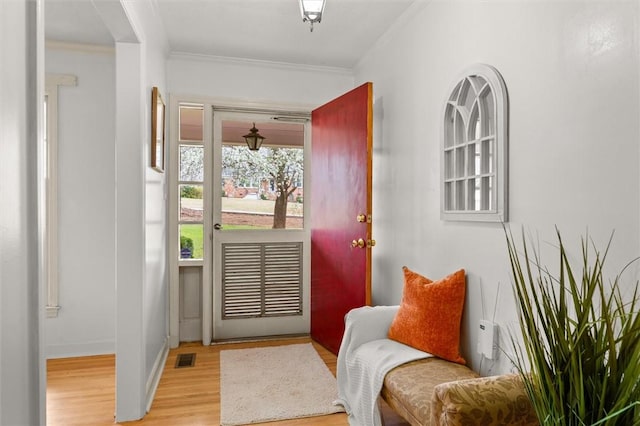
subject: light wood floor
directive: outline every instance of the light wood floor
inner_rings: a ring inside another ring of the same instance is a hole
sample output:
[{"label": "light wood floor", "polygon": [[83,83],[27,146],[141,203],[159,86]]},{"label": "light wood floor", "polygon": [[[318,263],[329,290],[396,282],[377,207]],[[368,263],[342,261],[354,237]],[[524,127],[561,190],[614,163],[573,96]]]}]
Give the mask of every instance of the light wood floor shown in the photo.
[{"label": "light wood floor", "polygon": [[[309,338],[292,339],[205,346],[198,344],[183,344],[178,348],[170,351],[150,412],[141,421],[121,423],[127,425],[201,425],[218,425],[220,417],[220,377],[219,352],[224,349],[270,346],[311,342]],[[111,355],[47,360],[47,426],[63,426],[83,425],[100,426],[114,425],[115,399],[115,357]],[[344,412],[326,416],[266,423],[265,425],[304,426],[348,426],[348,421]],[[175,369],[176,358],[179,353],[196,353],[196,362],[194,367]],[[337,357],[316,343],[312,343],[335,376]],[[385,426],[407,425],[401,419],[388,409],[384,409]]]}]

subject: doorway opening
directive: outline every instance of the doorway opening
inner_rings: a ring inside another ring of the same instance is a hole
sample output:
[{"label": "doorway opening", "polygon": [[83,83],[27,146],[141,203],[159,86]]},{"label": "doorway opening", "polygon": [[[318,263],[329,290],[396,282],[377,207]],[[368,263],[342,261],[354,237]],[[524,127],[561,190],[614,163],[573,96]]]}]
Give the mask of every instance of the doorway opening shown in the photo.
[{"label": "doorway opening", "polygon": [[[309,113],[302,111],[288,112],[216,107],[214,103],[172,99],[171,106],[177,121],[171,126],[172,175],[176,177],[170,184],[170,261],[172,346],[181,341],[201,341],[205,344],[219,340],[309,333],[309,241],[307,196],[306,188],[310,143]],[[261,149],[255,151],[249,150],[244,137],[255,127],[264,138]]]}]

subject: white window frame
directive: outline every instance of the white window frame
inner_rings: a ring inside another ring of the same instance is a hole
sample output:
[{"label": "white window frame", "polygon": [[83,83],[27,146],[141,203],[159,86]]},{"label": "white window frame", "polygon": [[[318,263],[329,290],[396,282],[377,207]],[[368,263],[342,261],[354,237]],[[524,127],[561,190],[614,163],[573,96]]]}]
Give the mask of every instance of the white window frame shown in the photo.
[{"label": "white window frame", "polygon": [[73,75],[61,74],[47,74],[45,80],[46,112],[46,142],[45,146],[46,158],[46,170],[45,174],[46,186],[46,224],[45,243],[46,251],[44,260],[46,273],[47,287],[47,295],[46,314],[47,318],[56,318],[60,309],[59,302],[58,255],[58,171],[58,94],[60,86],[77,86],[77,77]]},{"label": "white window frame", "polygon": [[[205,131],[210,131],[210,119],[206,117],[207,109],[207,105],[199,102],[178,102],[176,107],[175,124],[177,134],[175,154],[176,162],[175,168],[176,178],[176,186],[175,201],[177,204],[176,212],[180,210],[180,187],[184,185],[201,186],[203,191],[203,205],[210,201],[209,195],[205,184],[209,171],[206,166],[210,159],[210,148],[206,147],[212,143]],[[184,181],[180,180],[180,146],[189,146],[203,149],[203,179],[201,182],[197,181]],[[181,106],[198,108],[202,108],[202,113],[203,139],[199,141],[193,140],[186,140],[180,139],[180,110]],[[179,226],[192,224],[197,225],[202,225],[203,229],[203,245],[206,246],[205,231],[205,223],[207,220],[206,214],[201,221],[183,221],[178,214],[177,219],[178,227],[177,238],[178,242],[180,238]],[[202,266],[204,263],[202,258],[182,259],[178,252],[179,264],[183,266]]]},{"label": "white window frame", "polygon": [[[499,72],[488,64],[474,64],[463,71],[448,92],[441,121],[441,220],[453,221],[507,222],[508,218],[508,163],[508,98],[505,83]],[[486,167],[476,167],[478,153],[484,142],[491,153],[486,155],[482,161],[486,161]],[[481,116],[483,109],[480,105],[480,100],[491,96],[492,109],[486,118]],[[472,93],[472,107],[470,111],[467,105],[469,99],[465,94],[464,85],[468,85]],[[473,129],[472,112],[476,107],[480,118]],[[478,147],[473,161],[469,158],[470,153]],[[473,84],[481,81],[478,77],[485,81],[481,84]],[[478,182],[484,182],[479,190]],[[462,129],[463,136],[458,135]]]}]

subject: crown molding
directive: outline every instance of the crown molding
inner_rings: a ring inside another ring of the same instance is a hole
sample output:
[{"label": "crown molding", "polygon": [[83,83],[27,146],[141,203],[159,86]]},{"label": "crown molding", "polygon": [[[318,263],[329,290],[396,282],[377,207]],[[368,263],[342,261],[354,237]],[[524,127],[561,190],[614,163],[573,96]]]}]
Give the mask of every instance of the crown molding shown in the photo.
[{"label": "crown molding", "polygon": [[173,52],[169,55],[169,59],[210,62],[233,65],[256,66],[290,70],[329,73],[338,74],[353,77],[353,70],[346,68],[321,66],[272,61],[211,55],[198,54],[183,52]]}]

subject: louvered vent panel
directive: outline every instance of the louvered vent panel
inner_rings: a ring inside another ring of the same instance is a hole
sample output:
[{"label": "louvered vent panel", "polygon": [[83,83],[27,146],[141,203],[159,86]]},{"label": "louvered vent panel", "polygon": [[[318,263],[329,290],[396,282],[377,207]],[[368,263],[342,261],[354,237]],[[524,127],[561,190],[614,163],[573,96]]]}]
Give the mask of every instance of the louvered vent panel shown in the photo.
[{"label": "louvered vent panel", "polygon": [[289,243],[229,243],[223,244],[222,298],[224,319],[294,315],[302,314],[302,242]]},{"label": "louvered vent panel", "polygon": [[301,313],[302,307],[301,293],[302,275],[302,245],[298,243],[281,243],[277,244],[265,244],[264,248],[265,260],[265,279],[264,283],[265,289],[265,315],[293,315]]},{"label": "louvered vent panel", "polygon": [[223,307],[223,318],[258,317],[262,315],[262,249],[260,244],[223,244],[223,268],[222,275],[223,293],[222,297]]}]

